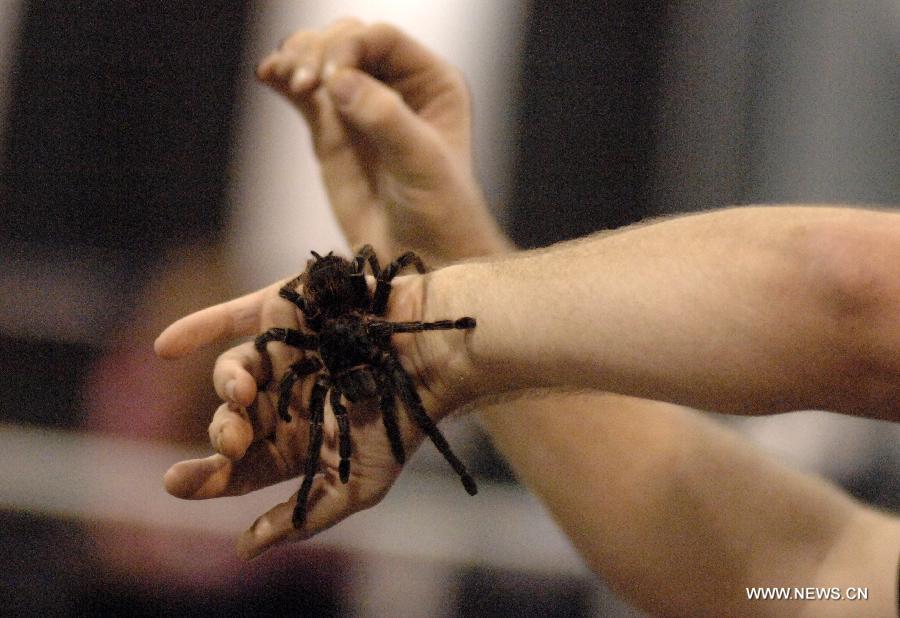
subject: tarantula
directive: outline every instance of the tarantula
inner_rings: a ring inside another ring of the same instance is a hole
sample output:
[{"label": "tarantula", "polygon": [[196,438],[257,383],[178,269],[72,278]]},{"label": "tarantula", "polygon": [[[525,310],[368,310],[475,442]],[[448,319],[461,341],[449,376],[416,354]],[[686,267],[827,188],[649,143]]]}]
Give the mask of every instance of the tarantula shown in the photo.
[{"label": "tarantula", "polygon": [[[315,252],[303,272],[280,289],[279,295],[299,308],[311,334],[288,328],[272,328],[255,338],[255,348],[263,354],[269,342],[275,341],[312,353],[291,365],[279,382],[277,411],[282,421],[292,422],[288,410],[295,382],[317,373],[309,404],[309,442],[304,474],[293,515],[294,526],[300,528],[305,521],[309,494],[319,462],[322,442],[325,403],[328,398],[339,427],[339,477],[344,484],[349,481],[351,448],[349,419],[343,400],[353,403],[378,398],[382,418],[394,458],[401,466],[406,460],[396,415],[396,397],[400,399],[412,419],[431,440],[459,476],[466,491],[471,495],[478,493],[476,483],[452,451],[446,439],[426,412],[412,380],[401,366],[390,340],[392,334],[451,329],[473,329],[476,325],[475,319],[470,317],[432,322],[391,322],[383,319],[391,290],[391,280],[404,268],[413,264],[421,274],[426,270],[421,259],[412,252],[405,253],[382,270],[372,247],[366,244],[351,261],[330,253],[324,257]],[[368,263],[376,281],[375,291],[371,293],[365,279],[365,264]]]}]

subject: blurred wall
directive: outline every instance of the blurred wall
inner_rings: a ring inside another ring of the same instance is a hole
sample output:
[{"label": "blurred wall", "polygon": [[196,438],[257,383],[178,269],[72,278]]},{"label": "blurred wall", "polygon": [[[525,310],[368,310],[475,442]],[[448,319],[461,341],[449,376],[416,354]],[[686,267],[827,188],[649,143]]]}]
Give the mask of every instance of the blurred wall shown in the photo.
[{"label": "blurred wall", "polygon": [[900,9],[894,0],[873,0],[851,3],[834,0],[781,3],[732,0],[711,4],[678,3],[671,6],[666,47],[661,65],[663,86],[656,132],[658,145],[655,161],[654,199],[660,212],[678,212],[713,208],[736,203],[783,202],[826,202],[899,204],[900,196],[900,138]]}]

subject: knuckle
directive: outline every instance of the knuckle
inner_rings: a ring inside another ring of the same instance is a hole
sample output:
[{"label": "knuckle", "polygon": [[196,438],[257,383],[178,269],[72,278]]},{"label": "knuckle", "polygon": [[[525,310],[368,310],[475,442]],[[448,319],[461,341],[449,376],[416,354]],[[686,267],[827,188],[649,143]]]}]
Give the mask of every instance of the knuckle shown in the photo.
[{"label": "knuckle", "polygon": [[463,71],[457,67],[451,66],[448,71],[447,79],[449,84],[453,90],[457,91],[463,98],[467,99],[470,95],[471,90],[469,86],[468,81]]},{"label": "knuckle", "polygon": [[328,32],[339,33],[346,36],[348,30],[353,32],[365,29],[365,23],[361,20],[355,17],[344,17],[334,21],[327,29]]},{"label": "knuckle", "polygon": [[466,77],[462,70],[452,65],[447,64],[441,72],[435,81],[435,96],[440,96],[444,103],[453,109],[469,112],[471,105],[471,90]]},{"label": "knuckle", "polygon": [[319,37],[318,33],[309,31],[301,31],[293,34],[286,39],[285,39],[280,48],[283,51],[298,53],[303,51],[312,45],[315,40]]},{"label": "knuckle", "polygon": [[369,120],[368,124],[374,129],[381,129],[390,127],[395,125],[400,119],[404,103],[402,97],[394,91],[390,90],[382,90],[373,94],[368,101],[364,102],[369,111]]},{"label": "knuckle", "polygon": [[312,147],[317,158],[321,161],[327,161],[338,155],[348,149],[349,145],[341,136],[317,134],[314,133]]},{"label": "knuckle", "polygon": [[378,21],[369,26],[367,34],[373,39],[384,40],[393,40],[399,38],[402,33],[395,25],[382,21]]}]

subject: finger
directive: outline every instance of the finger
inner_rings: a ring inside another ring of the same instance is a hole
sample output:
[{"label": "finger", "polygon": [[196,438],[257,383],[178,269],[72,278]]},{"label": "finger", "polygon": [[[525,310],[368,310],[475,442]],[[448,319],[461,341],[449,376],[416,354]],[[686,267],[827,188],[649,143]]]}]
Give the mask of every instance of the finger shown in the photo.
[{"label": "finger", "polygon": [[274,66],[278,52],[272,52],[263,58],[258,64],[256,68],[256,75],[259,80],[268,83],[272,81],[274,77]]},{"label": "finger", "polygon": [[164,485],[167,492],[176,497],[184,499],[198,499],[224,495],[224,491],[230,477],[233,464],[228,458],[220,454],[216,454],[206,458],[189,460],[176,463],[164,474]]},{"label": "finger", "polygon": [[276,411],[270,398],[264,394],[254,399],[254,403],[247,408],[231,402],[226,402],[217,409],[209,426],[208,431],[211,444],[216,451],[233,460],[242,459],[250,445],[255,441],[271,439],[275,433],[277,420]]},{"label": "finger", "polygon": [[261,516],[243,533],[239,537],[236,544],[236,550],[238,557],[244,560],[251,560],[275,545],[297,537],[291,518],[297,498],[296,494],[288,501],[277,505]]},{"label": "finger", "polygon": [[342,68],[358,68],[373,74],[379,78],[392,83],[413,75],[430,74],[449,70],[449,65],[442,59],[427,48],[401,30],[389,24],[379,23],[368,27],[354,30],[341,39],[333,42],[327,50],[323,62],[323,78],[327,80],[333,73]]},{"label": "finger", "polygon": [[289,85],[269,84],[282,95],[298,110],[309,127],[315,152],[319,159],[327,159],[334,153],[342,148],[347,150],[346,146],[349,141],[346,132],[334,110],[332,100],[320,89],[298,93],[291,91]]},{"label": "finger", "polygon": [[221,399],[239,404],[245,407],[252,405],[257,395],[258,385],[268,382],[270,378],[262,358],[255,348],[253,342],[247,342],[230,349],[220,355],[216,361],[213,373],[213,381],[216,392]]},{"label": "finger", "polygon": [[204,309],[182,318],[169,326],[159,335],[154,344],[157,355],[163,358],[172,359],[183,357],[200,348],[210,344],[256,334],[260,324],[260,315],[266,298],[277,295],[277,291],[284,282],[282,281],[242,297]]},{"label": "finger", "polygon": [[319,85],[321,76],[323,59],[326,48],[336,40],[341,40],[364,29],[364,24],[356,18],[345,18],[336,21],[321,32],[299,32],[288,38],[283,48],[285,52],[292,53],[295,59],[293,70],[286,84],[287,89],[291,95],[298,96],[309,92]]},{"label": "finger", "polygon": [[294,55],[296,59],[293,65],[291,73],[287,82],[287,89],[294,97],[303,95],[311,91],[318,85],[322,54],[322,46],[311,40],[305,49],[294,49]]},{"label": "finger", "polygon": [[276,86],[284,82],[290,71],[292,62],[290,55],[284,53],[279,49],[266,56],[258,65],[256,69],[256,74],[259,79],[264,82]]},{"label": "finger", "polygon": [[306,97],[319,85],[324,51],[329,41],[338,40],[347,33],[364,27],[361,21],[347,18],[336,22],[322,31],[298,31],[282,42],[278,49],[265,58],[257,67],[257,78],[285,94],[306,113],[312,112],[311,103]]},{"label": "finger", "polygon": [[[287,95],[297,97],[301,97],[309,93],[318,82],[319,68],[321,61],[321,45],[316,45],[314,40],[307,40],[305,44],[298,44],[289,48],[285,47],[273,52],[263,59],[257,67],[256,74],[259,80]],[[305,33],[307,39],[311,39],[313,33]]]},{"label": "finger", "polygon": [[351,495],[347,485],[330,482],[317,479],[310,496],[305,523],[301,529],[295,529],[292,519],[297,500],[296,493],[287,501],[274,507],[255,521],[251,527],[240,536],[237,542],[237,552],[239,557],[248,560],[256,557],[275,545],[289,541],[305,540],[341,521],[363,506],[352,507]]},{"label": "finger", "polygon": [[409,184],[427,189],[434,188],[440,181],[438,177],[447,167],[447,156],[441,145],[440,137],[435,130],[411,110],[397,92],[361,71],[353,69],[342,69],[331,77],[325,84],[326,89],[343,120],[373,144],[390,170],[406,179]]},{"label": "finger", "polygon": [[295,471],[285,460],[272,442],[267,440],[252,443],[243,458],[234,462],[220,453],[206,458],[189,460],[176,463],[165,473],[164,484],[167,492],[176,497],[184,499],[206,499],[227,496],[241,495],[282,481],[294,475]]},{"label": "finger", "polygon": [[246,410],[234,403],[224,403],[217,409],[209,426],[208,431],[211,444],[216,451],[232,460],[237,460],[241,459],[252,442],[255,434],[252,422]]}]

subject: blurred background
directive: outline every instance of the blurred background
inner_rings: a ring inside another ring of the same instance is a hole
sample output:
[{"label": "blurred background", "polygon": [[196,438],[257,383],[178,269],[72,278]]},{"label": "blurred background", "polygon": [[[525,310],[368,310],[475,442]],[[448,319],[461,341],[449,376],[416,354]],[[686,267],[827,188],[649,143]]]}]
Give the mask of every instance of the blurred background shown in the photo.
[{"label": "blurred background", "polygon": [[[270,505],[288,498],[296,482],[225,502],[185,503],[164,494],[161,476],[174,460],[206,454],[206,426],[217,403],[208,378],[217,349],[186,362],[161,363],[152,355],[152,339],[172,319],[301,270],[310,249],[347,248],[328,209],[304,125],[293,109],[254,81],[254,66],[279,40],[297,29],[319,28],[344,15],[394,22],[462,68],[474,93],[476,158],[485,193],[514,240],[530,248],[659,215],[759,202],[831,202],[900,205],[900,5],[895,1],[542,3],[505,0],[238,2],[143,3],[123,0],[68,3],[4,0],[0,4],[0,546],[0,597],[10,615],[160,614],[357,615],[639,615],[592,577],[538,502],[517,484],[473,419],[453,419],[446,433],[463,460],[473,463],[483,489],[477,500],[468,500],[431,446],[422,447],[385,502],[305,544],[278,549],[249,565],[233,558],[232,539]],[[829,477],[863,500],[900,513],[900,430],[896,425],[808,412],[758,419],[723,419],[791,465]]]}]

